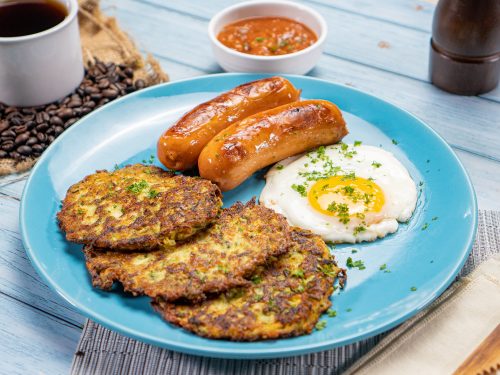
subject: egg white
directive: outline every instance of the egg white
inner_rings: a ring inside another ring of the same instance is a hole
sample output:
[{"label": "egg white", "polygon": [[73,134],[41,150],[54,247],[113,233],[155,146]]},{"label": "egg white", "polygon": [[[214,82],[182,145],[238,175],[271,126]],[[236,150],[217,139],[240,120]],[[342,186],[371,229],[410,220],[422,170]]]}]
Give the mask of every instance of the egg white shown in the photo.
[{"label": "egg white", "polygon": [[[389,152],[374,146],[338,144],[321,149],[321,158],[316,151],[286,159],[276,164],[266,175],[266,184],[260,196],[260,202],[266,206],[285,216],[291,224],[311,231],[319,235],[326,241],[337,243],[354,243],[364,241],[374,241],[398,230],[398,222],[406,222],[411,218],[417,202],[417,190],[415,184],[405,167]],[[297,186],[304,186],[307,192],[316,181],[308,181],[307,177],[315,173],[324,177],[331,175],[346,175],[354,173],[356,177],[373,180],[382,190],[386,199],[381,211],[367,213],[365,220],[351,217],[348,223],[341,223],[338,217],[323,214],[312,207],[307,197],[302,195],[296,190]],[[364,231],[358,233],[355,229],[361,225],[362,220]],[[332,166],[336,173],[332,174]]]}]

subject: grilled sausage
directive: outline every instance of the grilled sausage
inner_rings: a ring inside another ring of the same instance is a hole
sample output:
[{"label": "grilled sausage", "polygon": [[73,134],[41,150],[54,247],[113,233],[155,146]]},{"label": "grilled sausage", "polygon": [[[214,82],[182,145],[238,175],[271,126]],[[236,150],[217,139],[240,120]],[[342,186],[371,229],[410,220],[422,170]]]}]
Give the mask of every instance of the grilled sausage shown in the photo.
[{"label": "grilled sausage", "polygon": [[241,85],[209,101],[199,105],[187,113],[170,128],[163,133],[158,142],[158,158],[166,167],[176,170],[185,170],[196,166],[200,152],[215,135],[231,124],[256,113],[298,100],[301,93],[287,80],[281,77],[271,77]]},{"label": "grilled sausage", "polygon": [[341,140],[348,132],[340,110],[333,103],[323,100],[307,100],[288,104],[248,117],[230,126],[215,136],[201,152],[198,162],[200,176],[216,183],[224,191],[230,190],[239,185],[256,171],[264,167],[289,157],[319,146],[332,144]]}]

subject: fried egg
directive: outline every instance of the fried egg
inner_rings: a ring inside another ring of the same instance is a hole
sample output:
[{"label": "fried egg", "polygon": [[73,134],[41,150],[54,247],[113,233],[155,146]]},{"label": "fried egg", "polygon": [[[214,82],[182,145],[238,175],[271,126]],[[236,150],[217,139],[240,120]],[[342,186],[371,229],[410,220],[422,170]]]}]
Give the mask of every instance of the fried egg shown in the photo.
[{"label": "fried egg", "polygon": [[266,184],[260,196],[260,203],[285,216],[291,224],[311,231],[319,235],[326,241],[337,243],[354,243],[364,241],[373,241],[397,230],[400,222],[406,222],[411,218],[417,202],[417,189],[406,168],[395,158],[393,154],[378,147],[363,145],[359,141],[352,144],[341,143],[333,146],[321,147],[306,154],[286,159],[276,164],[266,175]]}]

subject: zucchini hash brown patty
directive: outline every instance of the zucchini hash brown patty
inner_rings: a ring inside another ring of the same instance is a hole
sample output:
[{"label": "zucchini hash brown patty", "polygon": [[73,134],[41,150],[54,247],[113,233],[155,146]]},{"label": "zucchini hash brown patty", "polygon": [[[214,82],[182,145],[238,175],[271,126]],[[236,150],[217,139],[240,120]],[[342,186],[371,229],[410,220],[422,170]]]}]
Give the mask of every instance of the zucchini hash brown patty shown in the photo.
[{"label": "zucchini hash brown patty", "polygon": [[269,258],[287,251],[290,243],[290,230],[285,218],[271,210],[251,201],[245,205],[238,203],[227,209],[223,210],[218,220],[206,230],[197,234],[185,242],[169,248],[161,249],[147,253],[132,252],[121,252],[101,250],[88,246],[84,249],[87,267],[92,277],[93,286],[103,289],[110,289],[115,281],[122,282],[124,290],[137,295],[143,294],[153,297],[161,297],[166,300],[175,300],[181,298],[193,300],[202,300],[207,292],[217,293],[233,287],[245,285],[249,283],[244,277],[252,274],[258,266],[267,262]]},{"label": "zucchini hash brown patty", "polygon": [[266,268],[262,267],[252,278],[252,284],[248,287],[235,288],[197,304],[164,302],[160,297],[153,301],[153,306],[166,320],[204,337],[240,341],[251,341],[303,335],[312,331],[321,314],[331,306],[329,298],[334,289],[333,285],[337,276],[343,286],[344,271],[338,267],[328,248],[322,239],[308,231],[295,228],[292,232],[292,244],[289,251],[281,256]]},{"label": "zucchini hash brown patty", "polygon": [[98,171],[70,187],[62,204],[62,209],[57,215],[61,229],[65,232],[68,241],[92,245],[103,248],[125,250],[152,249],[164,244],[173,244],[175,240],[186,239],[205,227],[216,219],[222,206],[221,193],[217,186],[205,179],[175,175],[158,167],[135,164],[110,172],[104,170]]}]

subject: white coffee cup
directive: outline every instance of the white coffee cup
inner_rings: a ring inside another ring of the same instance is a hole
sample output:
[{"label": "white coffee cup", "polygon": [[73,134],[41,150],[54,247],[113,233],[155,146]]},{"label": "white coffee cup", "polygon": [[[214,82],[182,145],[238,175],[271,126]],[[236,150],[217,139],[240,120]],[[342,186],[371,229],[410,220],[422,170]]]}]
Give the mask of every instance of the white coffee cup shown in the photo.
[{"label": "white coffee cup", "polygon": [[16,37],[0,37],[0,102],[13,106],[35,106],[49,103],[60,99],[75,89],[82,82],[84,71],[78,25],[78,5],[77,0],[57,0],[66,6],[68,14],[62,22],[49,29],[34,34]]}]

